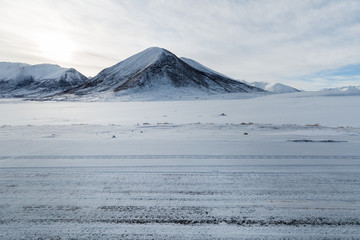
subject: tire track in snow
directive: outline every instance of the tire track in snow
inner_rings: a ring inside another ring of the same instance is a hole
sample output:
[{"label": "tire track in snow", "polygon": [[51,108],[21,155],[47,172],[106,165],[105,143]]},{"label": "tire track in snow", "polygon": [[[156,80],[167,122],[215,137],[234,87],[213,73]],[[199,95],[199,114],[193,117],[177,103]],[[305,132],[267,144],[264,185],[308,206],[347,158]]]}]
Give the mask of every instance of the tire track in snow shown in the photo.
[{"label": "tire track in snow", "polygon": [[343,159],[356,160],[360,160],[360,156],[352,155],[21,155],[19,156],[0,156],[0,160],[6,160],[13,159],[17,160],[32,159],[91,159],[148,159],[220,159],[258,159],[298,159],[302,160],[323,159],[330,159],[339,160]]},{"label": "tire track in snow", "polygon": [[[174,239],[230,239],[235,240],[242,236],[253,239],[326,239],[330,237],[338,239],[357,239],[360,222],[359,190],[360,178],[359,166],[340,168],[335,173],[321,166],[306,165],[300,172],[292,172],[293,166],[285,166],[285,174],[273,170],[271,166],[266,166],[259,172],[256,165],[233,173],[233,166],[221,167],[190,168],[172,167],[165,169],[157,167],[135,169],[103,168],[17,168],[8,169],[0,168],[0,239]],[[326,170],[320,175],[319,170]],[[347,170],[354,169],[354,173]]]}]

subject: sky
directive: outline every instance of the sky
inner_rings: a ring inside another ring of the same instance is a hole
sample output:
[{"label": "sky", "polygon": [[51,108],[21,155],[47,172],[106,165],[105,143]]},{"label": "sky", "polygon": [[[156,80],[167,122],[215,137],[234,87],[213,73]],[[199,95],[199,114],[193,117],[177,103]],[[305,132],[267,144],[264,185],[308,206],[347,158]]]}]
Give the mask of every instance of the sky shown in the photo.
[{"label": "sky", "polygon": [[324,88],[353,85],[360,86],[360,0],[354,0],[195,0],[60,0],[0,0],[0,61],[13,62],[21,62],[30,64],[49,63],[57,64],[63,67],[73,67],[87,76],[94,76],[103,69],[111,66],[147,48],[155,46],[165,48],[179,57],[186,57],[197,61],[206,66],[235,79],[251,82],[255,81],[278,82],[290,85],[303,90],[318,90]]}]

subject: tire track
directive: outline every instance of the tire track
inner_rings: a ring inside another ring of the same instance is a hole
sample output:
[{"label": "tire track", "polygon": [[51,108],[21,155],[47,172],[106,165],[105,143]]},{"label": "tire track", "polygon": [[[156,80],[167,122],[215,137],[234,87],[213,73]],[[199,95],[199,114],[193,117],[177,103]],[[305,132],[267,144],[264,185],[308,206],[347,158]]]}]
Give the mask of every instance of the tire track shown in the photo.
[{"label": "tire track", "polygon": [[15,160],[34,159],[90,159],[116,159],[120,160],[125,159],[199,159],[197,160],[204,159],[242,159],[279,159],[293,159],[306,160],[327,159],[340,160],[344,159],[351,160],[360,160],[360,156],[354,155],[20,155],[18,156],[0,156],[0,160],[7,160],[11,159]]}]

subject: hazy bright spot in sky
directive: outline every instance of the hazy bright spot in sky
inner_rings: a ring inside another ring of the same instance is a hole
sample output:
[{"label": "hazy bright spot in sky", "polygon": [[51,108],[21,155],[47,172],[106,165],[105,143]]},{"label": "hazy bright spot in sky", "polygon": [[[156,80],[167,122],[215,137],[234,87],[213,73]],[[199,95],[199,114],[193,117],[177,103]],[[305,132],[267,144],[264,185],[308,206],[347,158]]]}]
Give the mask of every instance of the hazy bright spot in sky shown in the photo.
[{"label": "hazy bright spot in sky", "polygon": [[42,34],[44,35],[40,35],[36,38],[36,42],[38,46],[41,56],[46,58],[49,59],[59,61],[68,61],[72,59],[72,54],[74,50],[74,43],[67,37],[63,35],[55,34]]}]

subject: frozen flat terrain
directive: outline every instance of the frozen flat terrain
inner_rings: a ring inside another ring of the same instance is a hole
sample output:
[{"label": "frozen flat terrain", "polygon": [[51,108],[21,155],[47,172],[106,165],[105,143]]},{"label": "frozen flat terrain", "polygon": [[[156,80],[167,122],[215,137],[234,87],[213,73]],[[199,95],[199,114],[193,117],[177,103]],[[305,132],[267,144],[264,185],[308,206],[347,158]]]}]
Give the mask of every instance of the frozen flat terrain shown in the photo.
[{"label": "frozen flat terrain", "polygon": [[0,101],[0,239],[245,239],[357,239],[360,233],[360,132],[359,95],[320,95],[313,93],[296,93],[243,99],[223,100],[161,102],[37,102],[8,99]]},{"label": "frozen flat terrain", "polygon": [[342,160],[341,164],[331,159],[327,164],[308,161],[293,164],[294,159],[286,163],[274,164],[274,159],[265,164],[259,164],[256,160],[229,166],[180,166],[65,168],[0,168],[1,189],[0,222],[0,238],[5,239],[184,239],[277,239],[282,238],[307,239],[355,239],[359,236],[360,220],[359,190],[360,178],[360,166],[358,161]]}]

